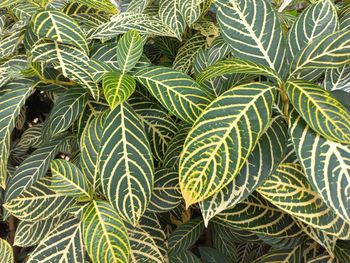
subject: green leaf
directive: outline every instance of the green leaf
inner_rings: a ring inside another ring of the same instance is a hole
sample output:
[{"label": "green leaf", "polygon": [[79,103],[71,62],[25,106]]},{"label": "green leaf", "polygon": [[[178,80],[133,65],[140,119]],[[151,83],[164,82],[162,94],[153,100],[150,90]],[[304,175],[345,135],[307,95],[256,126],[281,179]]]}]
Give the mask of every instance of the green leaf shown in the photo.
[{"label": "green leaf", "polygon": [[99,90],[97,84],[93,82],[93,78],[89,71],[89,57],[81,50],[73,46],[57,43],[59,42],[52,42],[42,40],[37,42],[31,52],[33,58],[33,62],[43,62],[53,64],[55,68],[60,70],[64,76],[76,82],[89,91],[92,96],[97,100],[99,96]]},{"label": "green leaf", "polygon": [[[228,225],[222,223],[218,221],[214,221],[210,224],[214,232],[217,232],[218,236],[224,240],[231,240],[236,243],[244,243],[249,244],[258,243],[261,241],[257,234],[254,233],[249,231],[233,228]],[[237,247],[237,256],[240,256],[240,250],[238,246]],[[213,236],[213,240],[214,242],[214,238]]]},{"label": "green leaf", "polygon": [[267,253],[266,254],[255,261],[252,263],[265,263],[280,262],[285,263],[302,262],[303,248],[304,250],[303,245],[299,245],[291,249],[287,249],[273,250]]},{"label": "green leaf", "polygon": [[219,0],[216,4],[218,5],[217,18],[223,36],[225,40],[233,50],[235,57],[244,59],[267,66],[274,70],[283,76],[286,51],[285,45],[285,41],[281,25],[277,14],[269,2],[265,0],[228,0],[230,1]]},{"label": "green leaf", "polygon": [[85,257],[83,245],[82,229],[80,220],[75,218],[71,218],[64,221],[57,225],[50,233],[47,237],[40,241],[40,242],[34,251],[30,255],[27,262],[30,263],[40,262],[47,263],[55,261],[65,263],[85,263]]},{"label": "green leaf", "polygon": [[170,69],[165,67],[155,66],[151,66],[140,70],[135,73],[135,78],[150,91],[155,98],[167,109],[176,116],[188,123],[192,123],[196,120],[203,110],[210,102],[212,98],[212,94],[205,90],[191,78],[187,75],[179,71]]},{"label": "green leaf", "polygon": [[335,255],[337,259],[341,262],[349,262],[350,260],[350,241],[340,240],[337,244],[335,248]]},{"label": "green leaf", "polygon": [[183,18],[186,22],[188,26],[190,26],[198,20],[201,14],[202,10],[201,5],[204,1],[205,0],[180,0],[179,3],[179,7],[181,14]]},{"label": "green leaf", "polygon": [[78,24],[70,17],[59,11],[50,10],[50,11],[44,10],[39,12],[32,18],[32,25],[33,31],[38,37],[43,38],[54,40],[60,43],[66,44],[70,44],[77,47],[86,53],[88,53],[88,46],[83,33]]},{"label": "green leaf", "polygon": [[147,7],[151,4],[153,0],[131,0],[127,8],[127,12],[139,13],[143,13]]},{"label": "green leaf", "polygon": [[42,141],[42,137],[41,139],[43,124],[41,123],[34,125],[25,130],[22,135],[19,142],[18,141],[17,147],[22,148],[28,149],[31,148],[37,148],[41,145]]},{"label": "green leaf", "polygon": [[349,160],[350,150],[350,146],[334,142],[326,139],[313,131],[297,113],[293,111],[290,116],[289,128],[296,154],[304,169],[306,177],[313,187],[321,196],[325,203],[337,213],[342,218],[349,223],[350,221],[350,208],[347,201],[348,191],[346,186],[350,183],[348,177],[350,170],[350,164]]},{"label": "green leaf", "polygon": [[300,165],[296,164],[281,164],[272,175],[267,178],[263,185],[258,188],[258,192],[265,198],[280,209],[308,224],[329,234],[337,236],[340,238],[350,238],[350,225],[345,222],[326,205],[318,193],[313,190],[306,178]]},{"label": "green leaf", "polygon": [[181,8],[179,0],[160,0],[159,7],[159,16],[163,23],[167,25],[174,31],[177,38],[180,39],[186,27],[186,22],[180,9]]},{"label": "green leaf", "polygon": [[33,80],[25,79],[18,79],[10,83],[1,90],[0,101],[0,187],[5,188],[7,179],[7,167],[10,149],[11,133],[15,126],[15,121],[25,103],[26,99],[31,95],[35,86],[35,82]]},{"label": "green leaf", "polygon": [[257,75],[267,76],[272,78],[278,82],[278,83],[283,82],[275,71],[268,67],[251,62],[247,60],[239,59],[235,58],[231,58],[217,62],[204,70],[197,76],[196,80],[199,82],[203,82],[209,79],[213,78],[227,74],[235,74],[239,73]]},{"label": "green leaf", "polygon": [[296,21],[293,25],[288,34],[288,48],[290,59],[296,56],[300,50],[304,49],[308,44],[317,38],[326,36],[338,30],[338,22],[337,11],[332,1],[328,0],[322,0],[308,6],[298,17]]},{"label": "green leaf", "polygon": [[124,12],[119,14],[112,17],[110,22],[103,24],[94,30],[90,36],[90,38],[101,39],[108,38],[112,38],[120,34],[125,33],[131,29],[137,30],[141,34],[153,34],[159,36],[168,36],[173,37],[177,35],[169,26],[165,24],[157,17],[149,15],[130,12]]},{"label": "green leaf", "polygon": [[49,189],[51,182],[49,178],[44,178],[34,183],[31,187],[24,191],[19,195],[4,204],[4,207],[14,216],[21,220],[29,221],[34,222],[39,220],[43,220],[63,214],[67,208],[75,203],[74,199],[63,194],[54,192]]},{"label": "green leaf", "polygon": [[76,0],[76,2],[98,10],[104,11],[110,13],[118,13],[119,11],[116,5],[114,5],[111,1],[107,0]]},{"label": "green leaf", "polygon": [[339,90],[343,90],[347,92],[350,92],[350,65],[346,65],[341,67],[327,70],[325,76],[323,85],[326,90],[330,91]]},{"label": "green leaf", "polygon": [[175,255],[188,249],[196,242],[202,233],[204,229],[204,225],[203,220],[199,219],[193,219],[181,225],[173,231],[169,237],[169,251],[170,255]]},{"label": "green leaf", "polygon": [[237,262],[238,253],[236,244],[234,242],[234,238],[230,238],[230,235],[228,235],[222,234],[215,224],[211,227],[211,231],[213,246],[215,248],[227,257],[228,257],[228,261],[233,262]]},{"label": "green leaf", "polygon": [[182,201],[182,196],[180,190],[178,178],[178,174],[175,170],[171,170],[167,168],[163,168],[156,171],[154,177],[155,177],[152,195],[150,202],[147,209],[152,212],[163,212],[171,210],[178,206]]},{"label": "green leaf", "polygon": [[81,138],[80,146],[81,150],[81,158],[80,163],[81,169],[84,174],[87,178],[89,182],[92,187],[92,192],[95,192],[95,190],[99,184],[100,180],[98,164],[99,164],[99,153],[101,145],[101,140],[104,126],[107,114],[104,113],[91,118],[82,133]]},{"label": "green leaf", "polygon": [[196,121],[186,139],[183,151],[180,160],[180,188],[188,208],[191,205],[207,198],[223,188],[238,174],[255,145],[267,126],[272,114],[272,104],[274,100],[275,87],[270,84],[260,83],[251,83],[233,88],[223,94],[211,103]]},{"label": "green leaf", "polygon": [[61,148],[66,142],[65,141],[53,140],[34,151],[16,170],[14,174],[10,178],[5,196],[5,202],[8,202],[20,195],[24,191],[33,185],[36,181],[45,176],[49,168],[50,163],[55,157]]},{"label": "green leaf", "polygon": [[285,146],[287,142],[288,133],[286,124],[283,116],[280,115],[273,118],[251,153],[245,163],[238,175],[225,187],[221,190],[203,201],[199,203],[205,224],[208,225],[209,220],[217,214],[237,204],[248,197],[253,191],[263,183],[266,179],[277,167],[281,161],[285,153]]},{"label": "green leaf", "polygon": [[318,256],[309,260],[308,263],[341,263],[335,258],[334,258],[331,256],[327,254],[319,256]]},{"label": "green leaf", "polygon": [[43,131],[43,137],[48,140],[61,134],[67,130],[78,118],[82,112],[88,100],[88,94],[83,89],[79,88],[70,88],[58,98],[55,104],[46,120],[44,124]]},{"label": "green leaf", "polygon": [[27,68],[28,65],[27,56],[23,55],[17,55],[12,57],[0,66],[0,87],[4,86],[9,80],[17,78],[21,76],[21,71]]},{"label": "green leaf", "polygon": [[227,257],[218,250],[214,248],[210,247],[198,247],[203,263],[225,263],[230,261]]},{"label": "green leaf", "polygon": [[143,51],[143,42],[142,38],[138,32],[134,30],[129,30],[131,31],[126,32],[118,42],[117,47],[117,55],[119,67],[121,69],[122,73],[126,73],[130,71],[138,62],[142,55]]},{"label": "green leaf", "polygon": [[350,144],[350,112],[327,91],[317,85],[303,81],[295,81],[291,82],[287,82],[285,88],[289,99],[297,111],[314,131],[315,131],[327,139],[342,143]]},{"label": "green leaf", "polygon": [[101,141],[99,169],[103,191],[108,199],[123,219],[129,222],[135,226],[146,209],[151,196],[153,183],[153,166],[152,155],[148,141],[143,128],[136,114],[130,106],[125,101],[108,114]]},{"label": "green leaf", "polygon": [[11,246],[6,240],[2,239],[0,239],[0,261],[6,263],[12,263],[14,262],[13,251]]},{"label": "green leaf", "polygon": [[99,263],[110,262],[128,262],[130,252],[130,248],[127,230],[123,222],[113,208],[105,201],[93,201],[84,209],[82,222],[83,226],[84,245],[90,257],[92,258],[93,262]]},{"label": "green leaf", "polygon": [[27,221],[20,221],[17,227],[14,240],[14,245],[22,247],[28,247],[36,245],[40,242],[60,223],[67,217],[64,213],[63,215],[42,220],[33,222]]},{"label": "green leaf", "polygon": [[256,193],[251,195],[246,199],[233,207],[224,211],[216,216],[215,221],[230,227],[237,229],[248,230],[255,233],[265,234],[270,236],[287,237],[291,237],[300,235],[301,231],[297,225],[289,215],[275,207]]},{"label": "green leaf", "polygon": [[19,30],[18,30],[5,37],[1,39],[0,48],[0,59],[2,59],[6,58],[10,56],[14,53],[16,49],[20,44],[23,39],[23,32]]},{"label": "green leaf", "polygon": [[136,85],[134,78],[128,75],[122,73],[114,72],[108,72],[103,76],[102,83],[103,88],[105,97],[109,105],[112,110],[121,103],[127,100],[131,96],[135,89]]},{"label": "green leaf", "polygon": [[350,30],[343,30],[330,34],[326,36],[317,38],[311,42],[295,56],[291,64],[290,73],[290,78],[304,70],[315,69],[319,69],[336,68],[346,64],[350,62]]},{"label": "green leaf", "polygon": [[175,255],[171,255],[170,258],[170,262],[173,263],[201,263],[201,261],[195,254],[188,250],[185,250]]},{"label": "green leaf", "polygon": [[89,200],[91,197],[91,193],[89,184],[87,179],[83,173],[81,172],[79,168],[72,163],[65,160],[60,159],[56,159],[51,162],[50,166],[52,174],[50,189],[57,193],[61,193],[67,196],[79,197],[83,200]]}]

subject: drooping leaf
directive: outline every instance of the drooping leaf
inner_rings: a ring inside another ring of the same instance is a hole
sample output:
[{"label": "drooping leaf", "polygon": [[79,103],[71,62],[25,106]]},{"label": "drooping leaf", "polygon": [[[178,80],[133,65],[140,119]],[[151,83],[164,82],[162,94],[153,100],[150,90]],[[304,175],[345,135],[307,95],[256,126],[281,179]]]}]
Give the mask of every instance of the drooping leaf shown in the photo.
[{"label": "drooping leaf", "polygon": [[40,262],[47,263],[55,261],[65,263],[85,263],[85,258],[83,245],[82,228],[80,220],[73,218],[64,220],[64,221],[60,223],[43,239],[40,242],[34,251],[30,255],[27,262],[30,263]]},{"label": "drooping leaf", "polygon": [[342,143],[350,143],[350,112],[329,93],[329,92],[314,84],[300,80],[286,83],[286,91],[289,98],[294,107],[312,129],[327,139]]},{"label": "drooping leaf", "polygon": [[187,206],[203,200],[207,198],[224,187],[237,175],[265,129],[271,117],[272,111],[271,106],[274,99],[274,93],[275,87],[269,84],[261,83],[251,83],[233,88],[223,94],[211,103],[196,121],[186,139],[183,151],[180,160],[180,183],[181,191]]},{"label": "drooping leaf", "polygon": [[152,156],[149,144],[143,128],[136,114],[130,106],[124,102],[111,111],[106,118],[106,123],[101,140],[99,169],[103,191],[111,203],[118,212],[122,218],[134,225],[136,225],[146,208],[151,197],[153,182],[153,165]]},{"label": "drooping leaf", "polygon": [[104,201],[93,201],[84,209],[83,216],[83,222],[82,220],[83,228],[84,244],[89,256],[94,260],[92,261],[100,263],[107,262],[127,262],[130,254],[130,248],[127,229],[122,221],[111,205]]},{"label": "drooping leaf", "polygon": [[175,115],[186,122],[193,123],[198,117],[206,106],[210,103],[212,96],[209,92],[205,90],[191,78],[182,72],[164,67],[157,66],[153,66],[137,71],[135,74],[136,79],[149,90],[156,99],[166,108]]}]

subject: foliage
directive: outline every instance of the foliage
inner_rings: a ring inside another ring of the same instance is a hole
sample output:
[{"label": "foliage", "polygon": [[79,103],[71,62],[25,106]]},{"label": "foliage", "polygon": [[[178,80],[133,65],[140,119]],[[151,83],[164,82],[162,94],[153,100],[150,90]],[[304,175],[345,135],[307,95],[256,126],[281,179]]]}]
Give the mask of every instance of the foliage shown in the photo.
[{"label": "foliage", "polygon": [[1,214],[0,262],[102,262],[218,262],[350,262],[350,44],[350,2],[326,0],[301,1],[237,0],[133,0],[129,1],[87,0],[2,0],[0,4],[0,189]]}]

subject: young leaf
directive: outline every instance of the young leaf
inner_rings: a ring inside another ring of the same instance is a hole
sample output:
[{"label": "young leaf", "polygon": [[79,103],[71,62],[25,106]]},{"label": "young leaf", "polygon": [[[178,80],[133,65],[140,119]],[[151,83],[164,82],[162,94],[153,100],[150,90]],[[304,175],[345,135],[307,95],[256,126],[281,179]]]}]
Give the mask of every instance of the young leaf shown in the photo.
[{"label": "young leaf", "polygon": [[297,111],[314,131],[315,131],[324,137],[330,140],[341,143],[350,144],[350,112],[327,91],[317,85],[300,80],[287,82],[285,87],[289,99]]},{"label": "young leaf", "polygon": [[138,62],[142,55],[143,51],[143,42],[142,38],[139,33],[135,30],[131,30],[127,32],[126,32],[118,42],[117,47],[117,53],[118,63],[119,67],[122,72],[122,73],[126,73],[130,71]]},{"label": "young leaf", "polygon": [[151,150],[143,128],[136,114],[130,106],[125,101],[108,114],[101,141],[99,169],[103,191],[108,199],[123,219],[129,222],[133,225],[137,225],[140,218],[145,211],[151,196],[153,184],[153,163]]},{"label": "young leaf", "polygon": [[181,191],[187,206],[203,200],[207,198],[224,187],[238,174],[269,122],[272,112],[271,106],[274,100],[275,87],[269,84],[259,83],[252,83],[235,87],[223,94],[211,103],[193,125],[191,130],[187,137],[180,160],[180,183]]},{"label": "young leaf", "polygon": [[92,260],[97,263],[112,262],[121,263],[128,262],[130,251],[130,247],[128,238],[128,234],[123,222],[113,208],[106,201],[93,201],[84,209],[82,222],[83,228],[84,245],[87,251]]}]

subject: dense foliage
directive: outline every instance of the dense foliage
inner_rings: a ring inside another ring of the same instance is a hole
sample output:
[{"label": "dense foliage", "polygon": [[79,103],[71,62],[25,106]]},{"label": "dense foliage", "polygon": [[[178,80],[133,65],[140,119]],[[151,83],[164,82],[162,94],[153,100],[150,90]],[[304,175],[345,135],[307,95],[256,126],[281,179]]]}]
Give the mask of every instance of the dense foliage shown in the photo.
[{"label": "dense foliage", "polygon": [[350,2],[326,0],[311,1],[227,0],[136,0],[117,2],[106,0],[0,0],[0,187],[1,217],[0,262],[63,262],[67,263],[98,262],[242,263],[277,262],[350,262]]}]

